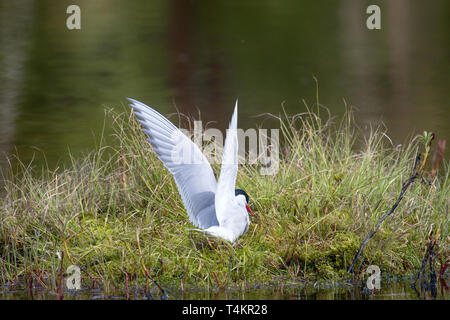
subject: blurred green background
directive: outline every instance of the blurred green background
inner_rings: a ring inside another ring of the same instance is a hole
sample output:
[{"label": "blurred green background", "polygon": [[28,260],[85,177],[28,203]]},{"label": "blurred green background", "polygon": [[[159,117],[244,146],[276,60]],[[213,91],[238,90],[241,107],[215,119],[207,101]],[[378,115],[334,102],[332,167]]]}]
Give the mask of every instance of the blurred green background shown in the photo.
[{"label": "blurred green background", "polygon": [[[32,0],[0,0],[0,163],[5,163],[6,156],[17,151],[22,160],[28,161],[36,154],[37,164],[43,164],[43,151],[51,168],[67,160],[68,148],[76,156],[92,149],[102,129],[105,107],[120,108],[126,97],[136,98],[166,114],[177,110],[195,116],[200,109],[203,121],[219,121],[210,125],[222,129],[227,126],[235,99],[239,97],[239,124],[241,128],[255,127],[263,119],[253,117],[264,112],[279,113],[282,104],[290,114],[306,111],[301,99],[311,104],[315,101],[315,77],[319,80],[320,102],[338,117],[345,109],[345,102],[358,108],[357,119],[362,128],[385,123],[395,144],[404,143],[407,138],[424,130],[434,131],[440,139],[450,139],[450,108],[448,102],[450,66],[449,58],[450,0],[416,0],[374,1],[353,0],[331,1],[277,1],[273,0],[243,1],[204,1]],[[381,7],[381,30],[367,30],[366,25],[366,7],[375,3]],[[81,30],[70,31],[66,27],[66,9],[72,3],[81,7]],[[107,123],[107,135],[111,131]]]}]

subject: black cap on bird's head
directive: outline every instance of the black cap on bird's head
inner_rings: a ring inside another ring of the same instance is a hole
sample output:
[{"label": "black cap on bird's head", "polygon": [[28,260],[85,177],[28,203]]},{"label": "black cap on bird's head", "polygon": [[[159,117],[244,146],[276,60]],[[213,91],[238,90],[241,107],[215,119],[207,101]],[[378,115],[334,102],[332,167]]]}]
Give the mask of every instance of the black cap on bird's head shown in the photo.
[{"label": "black cap on bird's head", "polygon": [[245,196],[247,203],[249,202],[249,197],[248,195],[244,190],[240,189],[235,189],[235,196],[240,195],[240,194]]},{"label": "black cap on bird's head", "polygon": [[249,197],[247,193],[244,190],[240,189],[235,189],[235,196],[240,195],[244,195],[246,199],[247,205],[246,203],[246,208],[248,212],[248,213],[252,214],[252,211],[248,205],[249,201]]}]

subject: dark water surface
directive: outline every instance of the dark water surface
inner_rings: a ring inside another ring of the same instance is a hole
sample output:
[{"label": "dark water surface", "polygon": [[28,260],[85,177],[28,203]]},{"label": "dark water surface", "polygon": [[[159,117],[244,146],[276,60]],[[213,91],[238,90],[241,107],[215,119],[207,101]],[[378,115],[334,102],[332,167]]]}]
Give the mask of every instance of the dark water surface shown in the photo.
[{"label": "dark water surface", "polygon": [[[315,76],[319,81],[320,103],[337,116],[342,115],[346,104],[357,107],[357,121],[364,126],[385,123],[395,144],[404,143],[408,137],[426,130],[435,132],[440,139],[450,139],[450,109],[448,101],[450,73],[450,0],[423,0],[370,1],[354,0],[330,1],[278,1],[272,0],[232,1],[94,0],[0,0],[0,168],[5,165],[6,157],[17,151],[22,161],[29,162],[34,156],[40,166],[46,160],[51,168],[68,159],[68,149],[76,156],[92,149],[102,130],[105,107],[121,108],[126,96],[139,99],[166,114],[178,111],[195,116],[200,109],[202,121],[218,121],[210,125],[222,129],[227,126],[235,100],[239,96],[239,126],[245,128],[254,127],[263,120],[254,116],[265,112],[279,113],[282,103],[289,114],[307,111],[302,99],[312,106],[316,98]],[[178,289],[168,290],[171,299],[449,299],[448,290],[439,283],[435,297],[428,291],[414,291],[408,282],[391,282],[371,295],[364,294],[359,286],[315,287],[292,286],[223,291],[192,290],[181,293]],[[0,287],[0,299],[58,299],[56,293],[44,289],[14,290]],[[124,299],[124,291],[105,297],[102,290],[85,290],[72,294],[66,292],[65,299]],[[368,4],[379,4],[382,14],[382,30],[367,30],[365,23]],[[80,5],[82,18],[81,30],[69,31],[66,27],[66,7],[74,3]],[[131,289],[131,298],[144,299],[145,295],[139,290]],[[106,134],[111,133],[110,124],[106,123]]]},{"label": "dark water surface", "polygon": [[[352,285],[347,283],[333,284],[306,284],[264,285],[241,289],[198,289],[188,288],[183,292],[178,288],[167,289],[168,297],[162,297],[159,291],[151,290],[151,296],[146,296],[145,291],[131,286],[128,293],[130,299],[141,299],[198,300],[235,300],[273,300],[360,300],[449,300],[450,296],[449,289],[444,281],[437,284],[434,291],[429,288],[421,287],[418,282],[416,290],[410,286],[412,281],[405,280],[397,281],[383,282],[380,289],[369,292],[364,289],[363,285]],[[15,290],[0,287],[0,300],[15,299],[54,300],[59,298],[56,290],[50,290],[35,288],[31,290]],[[65,291],[63,299],[70,300],[77,300],[96,299],[105,300],[126,299],[126,292],[121,289],[107,295],[100,289],[86,289],[75,291]]]},{"label": "dark water surface", "polygon": [[[68,148],[75,156],[92,149],[103,125],[104,107],[119,107],[127,96],[139,99],[166,114],[175,111],[175,106],[182,112],[193,115],[200,109],[203,121],[219,121],[213,126],[223,129],[228,122],[235,99],[240,97],[239,122],[243,129],[256,126],[255,115],[265,112],[279,113],[282,103],[290,114],[306,111],[302,98],[311,106],[315,100],[315,76],[319,81],[320,103],[329,108],[333,115],[342,115],[346,104],[358,107],[357,119],[362,125],[385,123],[395,143],[404,143],[406,138],[425,130],[437,132],[438,138],[450,139],[450,108],[448,102],[450,67],[450,2],[446,0],[423,1],[419,0],[373,1],[350,0],[334,1],[209,1],[153,1],[83,0],[76,1],[81,9],[81,30],[69,31],[66,27],[66,8],[75,1],[63,0],[0,0],[0,163],[17,148],[21,159],[28,162],[37,151],[37,162],[43,164],[42,150],[51,168],[55,167],[59,160],[66,161]],[[381,9],[381,30],[367,30],[366,25],[368,4],[378,4]]]}]

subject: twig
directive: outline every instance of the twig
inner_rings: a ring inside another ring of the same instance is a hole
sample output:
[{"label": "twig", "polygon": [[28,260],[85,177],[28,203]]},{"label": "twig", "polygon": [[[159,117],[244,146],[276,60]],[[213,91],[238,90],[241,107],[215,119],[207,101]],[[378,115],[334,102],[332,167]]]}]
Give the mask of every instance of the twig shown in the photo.
[{"label": "twig", "polygon": [[185,276],[185,272],[180,278],[180,286],[183,299],[184,299],[185,292],[184,291],[184,281],[186,280]]},{"label": "twig", "polygon": [[46,290],[47,288],[47,287],[43,281],[42,281],[41,277],[36,274],[32,271],[31,272],[31,276],[37,280],[41,286],[45,288]]},{"label": "twig", "polygon": [[432,258],[434,250],[433,251],[435,244],[436,246],[436,241],[433,241],[433,240],[427,245],[427,249],[424,256],[422,260],[422,263],[418,273],[416,276],[415,280],[412,285],[413,286],[415,286],[416,282],[420,279],[424,272],[426,265],[427,262],[430,261],[430,267],[432,267]]},{"label": "twig", "polygon": [[136,235],[137,240],[137,244],[141,260],[141,265],[144,272],[145,276],[153,282],[159,289],[162,293],[162,299],[166,300],[169,296],[167,294],[166,290],[152,277],[150,275],[146,267],[145,266],[143,259],[142,251],[141,249],[139,237],[139,230],[138,228]]},{"label": "twig", "polygon": [[[70,261],[74,266],[75,264],[70,255],[70,252],[69,252],[66,240],[67,240],[63,234],[62,237],[62,238],[65,250],[67,252],[67,256]],[[64,255],[64,250],[63,253]]]},{"label": "twig", "polygon": [[119,267],[119,268],[125,275],[125,286],[126,296],[126,300],[130,300],[129,289],[129,284],[128,286],[129,278],[129,273],[125,270],[124,270]]},{"label": "twig", "polygon": [[61,251],[61,256],[60,273],[59,285],[58,294],[59,300],[63,300],[64,296],[62,293],[62,289],[63,273],[63,267],[64,251]]},{"label": "twig", "polygon": [[[380,227],[382,222],[394,212],[403,198],[407,190],[410,186],[417,178],[422,177],[421,175],[428,157],[429,152],[432,140],[434,139],[434,134],[431,135],[426,143],[426,150],[423,161],[418,169],[417,168],[421,158],[419,154],[416,158],[413,169],[413,173],[411,177],[403,183],[402,188],[400,194],[395,203],[389,211],[380,218],[374,229],[365,239],[361,244],[357,253],[352,263],[347,272],[348,273],[353,273],[354,267],[356,263],[360,257],[362,250],[366,245],[371,238],[373,237]],[[426,133],[425,134],[425,138],[427,138]]]},{"label": "twig", "polygon": [[353,272],[354,266],[357,261],[360,257],[362,250],[368,242],[375,234],[378,230],[382,222],[389,216],[393,213],[398,206],[400,202],[403,198],[405,193],[411,184],[418,178],[417,174],[410,178],[403,184],[401,192],[397,200],[393,206],[386,214],[381,217],[374,229],[366,238],[362,243],[352,263],[347,272],[348,273],[349,273]]},{"label": "twig", "polygon": [[421,290],[425,289],[425,291],[430,290],[431,296],[436,299],[437,293],[437,289],[436,287],[437,283],[436,274],[433,267],[435,258],[437,254],[437,250],[434,249],[438,246],[439,231],[437,232],[435,237],[428,243],[426,252],[422,261],[421,267],[414,281],[411,286],[416,292],[420,298],[420,296],[416,288],[416,284],[418,280],[424,278],[424,272],[428,261],[429,265],[429,274],[430,280],[428,283],[426,280],[421,282]]},{"label": "twig", "polygon": [[439,278],[444,278],[444,275],[446,270],[450,263],[450,262],[446,262],[445,264],[442,264],[439,274]]},{"label": "twig", "polygon": [[215,278],[217,284],[220,289],[221,285],[221,284],[215,271],[212,271],[213,274]]}]

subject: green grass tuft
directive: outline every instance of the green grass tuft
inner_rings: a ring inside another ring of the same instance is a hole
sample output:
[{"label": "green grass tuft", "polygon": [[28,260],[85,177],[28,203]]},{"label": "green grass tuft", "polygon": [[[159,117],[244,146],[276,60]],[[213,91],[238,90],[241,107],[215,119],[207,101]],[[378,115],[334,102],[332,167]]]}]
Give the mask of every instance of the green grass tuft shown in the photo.
[{"label": "green grass tuft", "polygon": [[[153,279],[164,285],[178,285],[181,281],[198,285],[226,287],[246,283],[260,283],[283,279],[292,281],[321,279],[332,280],[343,279],[361,242],[397,199],[402,184],[411,174],[416,156],[424,147],[419,138],[404,146],[392,146],[384,133],[376,130],[361,138],[350,111],[340,123],[325,122],[313,113],[280,118],[281,137],[284,144],[278,173],[273,176],[262,176],[257,165],[240,165],[237,182],[249,193],[254,214],[248,232],[232,245],[216,239],[206,238],[193,231],[172,177],[152,151],[143,132],[131,114],[109,111],[107,116],[113,119],[115,142],[110,146],[102,145],[84,158],[73,159],[71,164],[59,171],[44,170],[38,175],[30,165],[20,163],[4,175],[4,186],[0,204],[0,282],[9,283],[33,277],[52,287],[59,275],[58,251],[65,251],[64,268],[74,263],[82,268],[82,284],[89,286],[94,282],[110,287],[123,287],[125,269],[140,286],[145,284],[144,265]],[[389,217],[363,251],[358,270],[375,263],[385,272],[405,274],[404,265],[418,270],[431,231],[439,233],[440,245],[438,260],[448,258],[448,243],[449,163],[444,161],[437,175],[428,177],[430,185],[418,181],[411,186],[393,216]],[[220,166],[214,165],[216,176]]]}]

